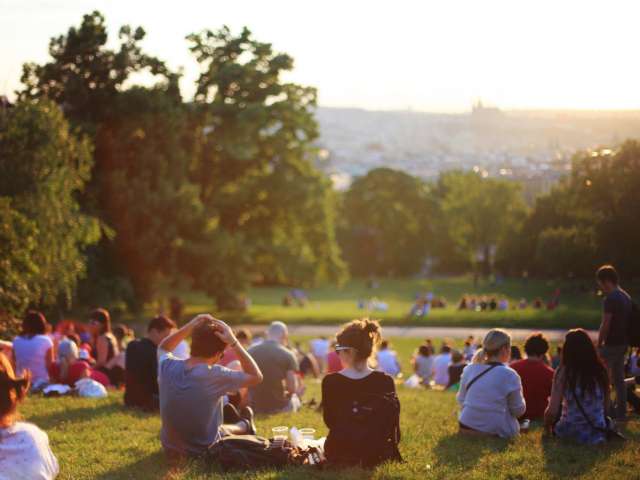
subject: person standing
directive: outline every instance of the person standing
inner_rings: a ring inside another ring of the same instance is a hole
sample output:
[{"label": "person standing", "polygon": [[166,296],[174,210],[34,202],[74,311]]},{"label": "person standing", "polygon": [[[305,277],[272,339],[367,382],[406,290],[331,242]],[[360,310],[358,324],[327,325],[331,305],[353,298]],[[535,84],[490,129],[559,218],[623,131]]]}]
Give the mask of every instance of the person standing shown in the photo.
[{"label": "person standing", "polygon": [[632,307],[632,302],[629,294],[620,287],[618,273],[612,265],[604,265],[597,270],[596,275],[597,281],[605,296],[603,302],[602,320],[598,335],[598,345],[601,357],[605,361],[609,374],[610,380],[614,387],[616,394],[616,398],[614,411],[615,419],[623,422],[626,418],[627,389],[625,383],[625,358],[629,343],[628,331]]}]

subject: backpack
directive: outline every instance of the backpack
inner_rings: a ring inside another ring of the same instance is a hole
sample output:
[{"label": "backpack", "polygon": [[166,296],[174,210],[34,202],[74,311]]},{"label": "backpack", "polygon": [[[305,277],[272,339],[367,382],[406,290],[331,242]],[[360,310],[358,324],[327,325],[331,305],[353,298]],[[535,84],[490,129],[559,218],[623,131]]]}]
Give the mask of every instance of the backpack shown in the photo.
[{"label": "backpack", "polygon": [[640,347],[640,306],[636,302],[632,300],[631,303],[631,311],[629,319],[628,330],[628,335],[629,345],[633,347]]},{"label": "backpack", "polygon": [[330,463],[341,465],[372,467],[388,460],[403,461],[398,448],[401,436],[399,423],[400,409],[400,403],[395,391],[382,394],[371,394],[363,396],[360,400],[354,401],[348,411],[344,412],[338,426],[332,429],[330,435],[341,439],[340,444],[349,445],[349,449],[334,449],[337,451],[329,452],[330,447],[325,442],[325,452]]},{"label": "backpack", "polygon": [[265,468],[281,467],[289,465],[301,465],[307,462],[308,457],[314,449],[302,450],[294,447],[286,440],[283,446],[274,447],[272,440],[253,435],[231,435],[224,437],[209,447],[204,459],[209,463],[218,464],[224,471],[233,470],[242,470],[246,471]]}]

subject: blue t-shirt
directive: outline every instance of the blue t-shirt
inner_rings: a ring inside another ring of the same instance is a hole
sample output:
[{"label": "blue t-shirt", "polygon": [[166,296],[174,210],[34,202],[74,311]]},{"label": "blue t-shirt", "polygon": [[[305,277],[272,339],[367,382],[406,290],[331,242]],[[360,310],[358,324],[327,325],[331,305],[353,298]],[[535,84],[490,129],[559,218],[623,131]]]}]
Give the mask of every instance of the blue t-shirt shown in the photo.
[{"label": "blue t-shirt", "polygon": [[631,314],[632,304],[631,299],[627,292],[619,288],[616,288],[606,296],[603,302],[603,309],[605,313],[611,314],[611,318],[610,329],[607,337],[604,342],[606,346],[623,346],[629,344],[628,333],[629,323]]},{"label": "blue t-shirt", "polygon": [[172,354],[158,349],[159,365],[159,388],[160,412],[162,421],[161,442],[165,449],[183,454],[196,455],[204,453],[210,445],[220,439],[220,427],[223,423],[223,397],[227,392],[236,390],[241,387],[248,376],[243,372],[235,371],[219,365],[212,366],[201,364],[189,367],[186,360],[178,360]]}]

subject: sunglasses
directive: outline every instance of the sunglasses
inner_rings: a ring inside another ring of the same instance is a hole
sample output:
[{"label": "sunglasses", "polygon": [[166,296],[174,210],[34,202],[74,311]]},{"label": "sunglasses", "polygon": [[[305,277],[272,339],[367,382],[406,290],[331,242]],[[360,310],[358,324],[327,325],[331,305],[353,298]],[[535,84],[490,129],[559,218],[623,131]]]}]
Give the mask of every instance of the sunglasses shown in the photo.
[{"label": "sunglasses", "polygon": [[347,346],[337,345],[335,345],[334,349],[336,353],[347,350],[355,350],[355,348]]}]

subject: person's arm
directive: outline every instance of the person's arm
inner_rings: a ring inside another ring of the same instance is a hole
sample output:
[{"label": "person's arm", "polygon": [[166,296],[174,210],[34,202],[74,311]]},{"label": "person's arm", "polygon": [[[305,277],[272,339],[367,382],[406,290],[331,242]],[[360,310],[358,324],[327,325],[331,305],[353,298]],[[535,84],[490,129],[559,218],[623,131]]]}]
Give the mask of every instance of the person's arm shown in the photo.
[{"label": "person's arm", "polygon": [[158,348],[164,352],[172,352],[180,342],[190,336],[194,328],[203,321],[208,320],[213,320],[213,316],[206,314],[199,314],[181,328],[164,338],[158,347]]},{"label": "person's arm", "polygon": [[54,362],[54,356],[53,347],[50,347],[45,353],[45,363],[47,371],[48,371],[52,368],[51,367]]},{"label": "person's arm", "polygon": [[105,366],[107,361],[108,351],[108,342],[104,335],[102,335],[97,338],[96,343],[96,366],[99,367]]},{"label": "person's arm", "polygon": [[240,342],[236,338],[231,328],[224,322],[220,320],[214,319],[214,321],[221,329],[215,333],[221,340],[232,348],[236,354],[237,358],[241,365],[246,377],[239,387],[239,388],[250,387],[260,384],[263,380],[263,374],[255,361],[244,348]]},{"label": "person's arm", "polygon": [[462,374],[461,377],[460,381],[460,385],[456,398],[460,406],[463,406],[466,398],[467,389],[466,384],[467,386],[467,369],[465,369]]},{"label": "person's arm", "polygon": [[322,390],[322,397],[321,402],[323,414],[323,419],[326,425],[329,429],[334,428],[338,422],[336,411],[333,400],[333,390],[330,384],[330,376],[326,376],[322,381],[321,392]]},{"label": "person's arm", "polygon": [[610,329],[612,317],[611,313],[605,311],[602,315],[602,319],[601,324],[599,329],[598,340],[598,345],[599,347],[604,345],[608,337]]},{"label": "person's arm", "polygon": [[295,370],[288,370],[286,373],[285,383],[288,394],[291,395],[298,392],[298,379]]},{"label": "person's arm", "polygon": [[549,402],[544,414],[544,427],[546,432],[550,433],[553,426],[560,414],[563,396],[564,386],[564,372],[563,367],[559,367],[555,372]]}]

